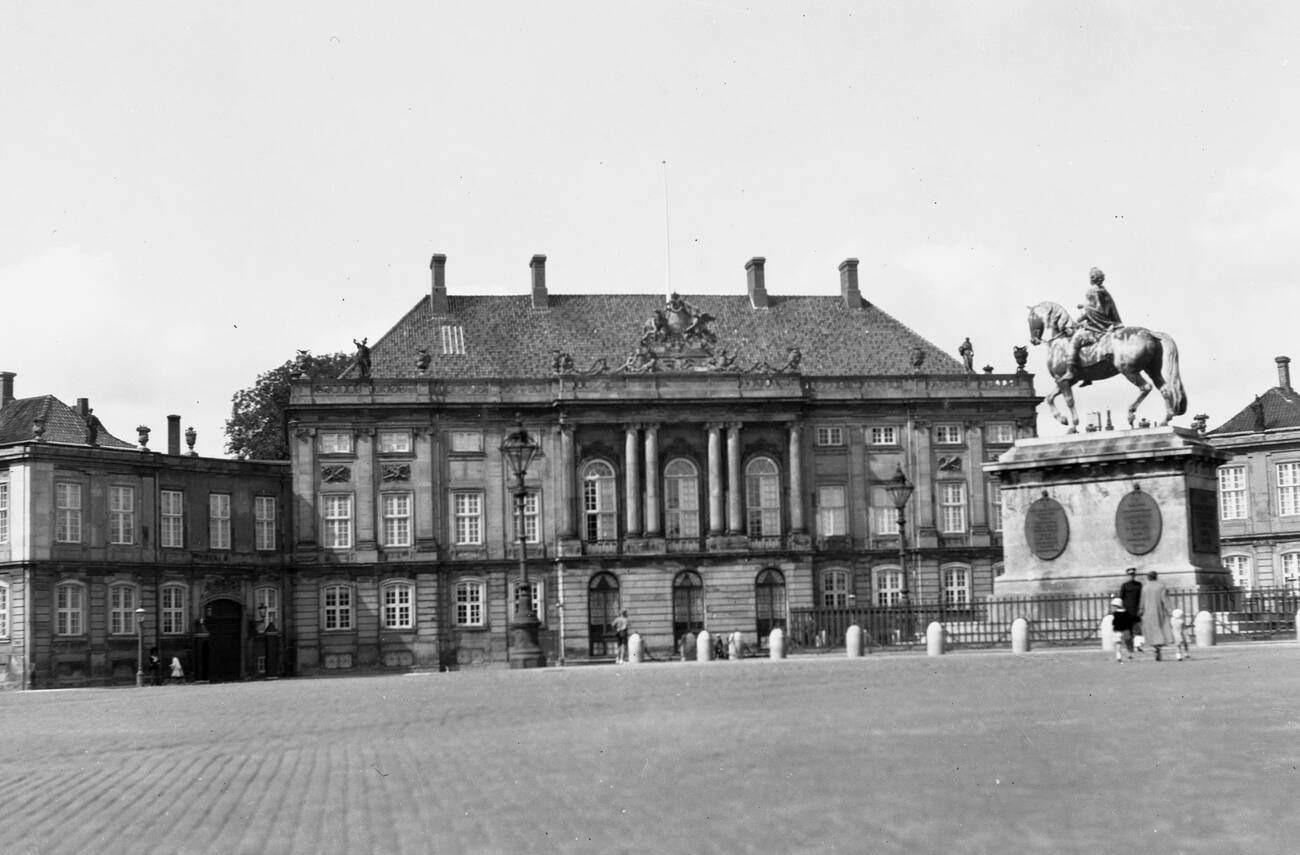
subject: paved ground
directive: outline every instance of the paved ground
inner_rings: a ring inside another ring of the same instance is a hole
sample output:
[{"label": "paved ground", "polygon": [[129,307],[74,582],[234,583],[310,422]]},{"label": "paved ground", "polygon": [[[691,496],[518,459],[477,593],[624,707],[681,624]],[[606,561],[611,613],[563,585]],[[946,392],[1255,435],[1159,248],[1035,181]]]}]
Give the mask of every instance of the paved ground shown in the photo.
[{"label": "paved ground", "polygon": [[700,853],[1086,853],[1142,851],[1260,855],[1300,851],[1300,644],[1229,645],[1195,652],[1192,661],[1117,665],[1099,652],[1041,650],[1030,654],[876,655],[853,661],[836,657],[420,675],[204,686],[0,693],[7,745],[0,768],[0,851],[7,853]]}]

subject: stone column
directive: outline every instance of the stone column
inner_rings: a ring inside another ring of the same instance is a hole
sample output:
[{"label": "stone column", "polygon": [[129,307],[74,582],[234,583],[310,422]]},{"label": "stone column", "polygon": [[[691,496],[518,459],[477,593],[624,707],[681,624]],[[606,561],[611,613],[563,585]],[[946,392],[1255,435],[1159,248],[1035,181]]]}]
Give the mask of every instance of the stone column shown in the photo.
[{"label": "stone column", "polygon": [[559,536],[563,538],[571,538],[576,536],[575,527],[575,517],[574,480],[576,475],[574,457],[574,427],[568,424],[560,424],[558,428],[560,449],[558,469],[553,476],[558,486],[558,520]]},{"label": "stone column", "polygon": [[711,423],[706,426],[708,433],[708,493],[709,501],[708,531],[712,536],[723,533],[723,500],[724,492],[722,474],[721,424]]},{"label": "stone column", "polygon": [[660,517],[659,480],[658,424],[646,424],[645,429],[645,490],[645,536],[650,537],[657,537],[661,535]]},{"label": "stone column", "polygon": [[625,433],[625,492],[626,520],[625,531],[627,536],[639,536],[641,532],[640,495],[638,447],[639,426],[635,424],[624,425]]},{"label": "stone column", "polygon": [[741,423],[728,423],[727,428],[727,508],[728,534],[742,535],[745,530],[743,517],[740,436]]},{"label": "stone column", "polygon": [[790,512],[791,533],[805,533],[806,529],[804,517],[802,463],[802,427],[797,422],[789,426],[788,460],[789,470],[789,494],[788,501]]}]

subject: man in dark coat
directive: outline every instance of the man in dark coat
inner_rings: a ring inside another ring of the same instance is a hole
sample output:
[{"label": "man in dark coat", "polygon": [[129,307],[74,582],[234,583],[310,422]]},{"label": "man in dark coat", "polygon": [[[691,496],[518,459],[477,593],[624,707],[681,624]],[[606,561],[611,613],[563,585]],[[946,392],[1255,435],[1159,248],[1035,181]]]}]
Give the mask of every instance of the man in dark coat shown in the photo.
[{"label": "man in dark coat", "polygon": [[1147,574],[1147,583],[1142,587],[1139,613],[1142,623],[1145,640],[1153,647],[1156,661],[1161,661],[1161,650],[1163,646],[1175,643],[1170,621],[1172,616],[1165,585],[1158,580],[1156,572],[1152,571]]},{"label": "man in dark coat", "polygon": [[[1140,612],[1142,585],[1137,579],[1137,568],[1131,567],[1126,570],[1128,578],[1120,587],[1119,596],[1122,601],[1125,610],[1136,617]],[[1140,620],[1132,628],[1133,636],[1142,636],[1142,629]]]}]

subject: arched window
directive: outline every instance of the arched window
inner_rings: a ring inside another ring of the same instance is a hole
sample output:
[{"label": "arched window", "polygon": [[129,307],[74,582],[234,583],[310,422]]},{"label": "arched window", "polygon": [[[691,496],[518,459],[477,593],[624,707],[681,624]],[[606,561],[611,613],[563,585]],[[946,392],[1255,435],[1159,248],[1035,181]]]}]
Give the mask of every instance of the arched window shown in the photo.
[{"label": "arched window", "polygon": [[593,461],[584,466],[582,478],[584,527],[583,537],[588,542],[617,540],[617,508],[615,474],[613,467],[605,461]]},{"label": "arched window", "polygon": [[704,629],[704,589],[701,577],[693,571],[683,571],[676,576],[673,582],[673,603],[674,647],[676,648],[682,636],[689,632],[697,634]]},{"label": "arched window", "polygon": [[455,585],[455,625],[464,627],[471,626],[477,627],[485,625],[485,583],[479,579],[461,579]]},{"label": "arched window", "polygon": [[1222,557],[1223,566],[1231,575],[1234,585],[1243,589],[1249,589],[1254,587],[1253,571],[1251,559],[1246,555],[1236,554],[1238,555],[1226,555]]},{"label": "arched window", "polygon": [[593,576],[589,581],[588,594],[588,626],[589,652],[592,657],[603,657],[613,655],[615,645],[613,623],[621,608],[620,589],[617,577],[607,572],[602,572]]},{"label": "arched window", "polygon": [[84,610],[85,600],[85,588],[83,584],[75,582],[64,582],[55,586],[55,634],[61,636],[71,636],[82,635],[85,630]]},{"label": "arched window", "polygon": [[746,499],[748,536],[752,538],[779,536],[781,532],[780,517],[781,513],[779,471],[775,462],[766,456],[752,459],[746,467]]},{"label": "arched window", "polygon": [[971,572],[969,567],[964,565],[953,565],[942,568],[941,574],[944,604],[950,606],[962,606],[969,605],[971,601]]},{"label": "arched window", "polygon": [[698,471],[695,463],[683,458],[677,458],[670,461],[664,471],[665,536],[670,539],[683,539],[698,538],[700,533],[699,497],[698,492]]},{"label": "arched window", "polygon": [[511,593],[511,620],[518,611],[519,606],[526,601],[531,613],[545,626],[545,607],[544,584],[543,580],[530,575],[527,588],[523,583],[522,578],[518,577],[511,578],[509,582],[509,589]]},{"label": "arched window", "polygon": [[408,581],[399,580],[386,583],[382,589],[382,612],[383,628],[391,630],[405,630],[415,628],[415,585]]},{"label": "arched window", "polygon": [[160,626],[162,634],[182,634],[186,632],[188,623],[186,618],[187,612],[186,596],[187,590],[183,584],[170,583],[163,585],[160,591]]},{"label": "arched window", "polygon": [[823,606],[837,608],[847,607],[849,592],[849,574],[844,570],[824,570],[821,574],[821,601]]},{"label": "arched window", "polygon": [[755,580],[756,625],[760,646],[766,648],[771,630],[779,628],[786,629],[787,604],[785,578],[779,570],[769,568],[759,572]]},{"label": "arched window", "polygon": [[880,606],[897,606],[902,604],[903,579],[901,571],[897,567],[890,566],[878,568],[875,572],[875,582],[876,604]]},{"label": "arched window", "polygon": [[116,583],[109,586],[109,634],[114,635],[136,635],[136,617],[135,610],[137,608],[138,594],[136,585],[124,583]]},{"label": "arched window", "polygon": [[352,588],[347,585],[329,585],[322,589],[323,618],[322,626],[325,631],[347,631],[353,629],[353,605]]}]

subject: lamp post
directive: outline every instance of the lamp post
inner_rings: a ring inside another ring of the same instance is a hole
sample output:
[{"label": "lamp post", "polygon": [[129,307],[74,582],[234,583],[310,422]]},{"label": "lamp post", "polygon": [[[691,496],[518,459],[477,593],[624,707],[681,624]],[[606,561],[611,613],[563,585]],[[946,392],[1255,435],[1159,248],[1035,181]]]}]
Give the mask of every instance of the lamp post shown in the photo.
[{"label": "lamp post", "polygon": [[146,612],[144,608],[140,607],[135,610],[135,614],[137,623],[137,634],[138,646],[137,661],[136,684],[137,688],[143,687],[144,683],[143,660],[143,619]]},{"label": "lamp post", "polygon": [[916,487],[909,482],[902,470],[900,462],[893,478],[884,486],[897,510],[897,519],[899,538],[899,561],[901,577],[901,603],[905,611],[904,631],[910,646],[911,640],[911,618],[909,588],[909,578],[906,562],[905,517],[905,507]]},{"label": "lamp post", "polygon": [[525,482],[528,466],[540,451],[540,444],[524,427],[521,420],[517,420],[515,431],[507,435],[499,450],[508,462],[515,479],[514,491],[516,537],[519,553],[519,569],[523,596],[514,596],[513,637],[508,665],[513,668],[544,667],[546,658],[538,642],[540,622],[532,607],[532,587],[529,581],[526,552],[525,507],[527,492]]}]

